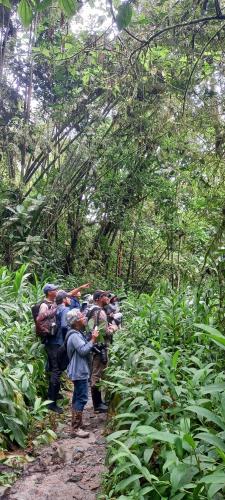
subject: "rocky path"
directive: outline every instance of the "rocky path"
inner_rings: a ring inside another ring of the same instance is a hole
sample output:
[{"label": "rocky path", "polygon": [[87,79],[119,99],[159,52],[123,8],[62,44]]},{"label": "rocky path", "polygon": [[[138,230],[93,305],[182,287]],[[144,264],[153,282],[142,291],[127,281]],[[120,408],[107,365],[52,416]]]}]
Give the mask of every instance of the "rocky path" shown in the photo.
[{"label": "rocky path", "polygon": [[70,438],[70,413],[69,411],[63,426],[58,433],[59,437],[57,441],[48,446],[42,447],[37,451],[37,457],[35,461],[25,466],[22,474],[7,493],[0,497],[5,500],[82,500],[95,500],[99,491],[102,475],[105,469],[104,465],[105,457],[105,447],[104,428],[106,416],[99,414],[94,414],[91,404],[89,402],[84,413],[84,421],[90,431],[90,437],[85,439],[75,438]]}]

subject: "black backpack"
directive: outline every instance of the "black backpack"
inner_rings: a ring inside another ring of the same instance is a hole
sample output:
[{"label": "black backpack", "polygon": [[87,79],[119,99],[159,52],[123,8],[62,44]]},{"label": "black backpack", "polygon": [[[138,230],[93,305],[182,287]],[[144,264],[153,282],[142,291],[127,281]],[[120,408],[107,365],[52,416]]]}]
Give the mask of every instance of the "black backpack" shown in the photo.
[{"label": "black backpack", "polygon": [[101,308],[99,306],[95,306],[90,308],[87,308],[87,309],[84,313],[88,321],[93,317],[96,311],[97,311],[96,319],[95,320],[95,325],[93,326],[98,326],[99,324],[99,320],[101,312]]},{"label": "black backpack", "polygon": [[62,371],[66,370],[67,367],[70,361],[70,360],[67,353],[67,344],[69,337],[74,333],[73,329],[70,333],[69,331],[62,345],[61,345],[57,351],[57,360],[58,368]]}]

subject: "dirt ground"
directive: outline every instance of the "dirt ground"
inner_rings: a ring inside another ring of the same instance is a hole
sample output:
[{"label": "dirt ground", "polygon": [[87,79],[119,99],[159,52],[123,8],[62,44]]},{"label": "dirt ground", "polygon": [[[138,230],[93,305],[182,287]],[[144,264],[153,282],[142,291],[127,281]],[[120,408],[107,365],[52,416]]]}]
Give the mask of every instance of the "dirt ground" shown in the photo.
[{"label": "dirt ground", "polygon": [[90,500],[95,500],[99,491],[102,475],[105,470],[105,446],[104,429],[106,417],[104,414],[94,414],[91,403],[89,401],[84,412],[84,422],[90,431],[90,437],[85,439],[70,437],[71,429],[71,423],[70,408],[67,409],[65,422],[58,432],[58,440],[50,445],[41,447],[36,453],[37,457],[34,462],[25,465],[22,475],[6,493],[0,494],[0,498],[6,500]]}]

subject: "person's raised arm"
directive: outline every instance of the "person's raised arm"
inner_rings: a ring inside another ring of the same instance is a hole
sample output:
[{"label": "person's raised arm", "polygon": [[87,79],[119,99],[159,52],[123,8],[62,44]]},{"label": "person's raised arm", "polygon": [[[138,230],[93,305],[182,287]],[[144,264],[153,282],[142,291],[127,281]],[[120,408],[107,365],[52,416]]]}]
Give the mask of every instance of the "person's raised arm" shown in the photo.
[{"label": "person's raised arm", "polygon": [[85,283],[87,284],[84,284],[76,288],[75,288],[69,292],[68,293],[69,296],[76,296],[77,293],[82,290],[86,289],[90,287],[90,283]]}]

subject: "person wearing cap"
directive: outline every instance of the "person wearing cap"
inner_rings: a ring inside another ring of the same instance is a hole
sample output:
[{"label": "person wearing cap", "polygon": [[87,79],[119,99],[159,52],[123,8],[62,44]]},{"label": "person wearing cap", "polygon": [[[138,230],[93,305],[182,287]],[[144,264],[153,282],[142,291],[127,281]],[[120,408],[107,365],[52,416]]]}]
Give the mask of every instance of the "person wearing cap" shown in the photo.
[{"label": "person wearing cap", "polygon": [[119,329],[121,329],[122,319],[122,314],[120,311],[119,300],[116,294],[110,293],[109,296],[109,304],[105,307],[106,315],[107,313],[108,322],[111,324],[116,324]]},{"label": "person wearing cap", "polygon": [[[45,341],[45,347],[48,359],[48,363],[50,375],[47,397],[52,402],[48,405],[48,409],[57,413],[63,413],[63,409],[57,405],[57,399],[59,399],[60,380],[61,372],[58,366],[57,357],[57,352],[60,345],[62,345],[63,341],[61,337],[61,333],[56,327],[56,331],[55,335],[48,336]],[[56,299],[58,291],[59,286],[52,284],[48,283],[44,286],[43,291],[45,295],[45,298],[41,304],[38,315],[38,319],[42,321],[43,320],[50,317],[55,317],[55,323],[56,319],[57,308]]]},{"label": "person wearing cap", "polygon": [[65,338],[68,328],[67,322],[66,315],[71,305],[71,298],[70,296],[67,292],[63,290],[59,290],[57,293],[56,298],[56,303],[57,307],[56,314],[57,336],[59,340],[59,342],[60,346],[64,342]]},{"label": "person wearing cap", "polygon": [[80,309],[81,308],[80,299],[81,297],[81,293],[79,289],[72,297],[71,295],[71,300],[70,309],[76,308]]},{"label": "person wearing cap", "polygon": [[[58,325],[56,320],[57,307],[56,298],[58,293],[59,285],[48,283],[44,286],[43,290],[45,297],[44,301],[41,303],[37,319],[41,321],[45,319],[55,317],[56,325],[56,334],[48,336],[45,341],[45,347],[48,359],[48,364],[50,373],[50,377],[47,398],[52,401],[48,406],[50,410],[60,414],[63,413],[63,409],[57,405],[57,401],[60,397],[59,393],[61,372],[58,366],[57,357],[57,352],[63,341],[63,331],[66,333],[65,312],[63,313],[61,309],[65,309],[66,303],[59,311]],[[85,289],[89,287],[89,283],[88,283],[74,289],[69,292],[65,292],[64,290],[60,290],[61,294],[58,295],[58,307],[64,302],[69,300],[69,297],[74,296],[81,289]],[[58,327],[60,322],[60,328],[57,328]],[[61,329],[61,325],[63,329]]]},{"label": "person wearing cap", "polygon": [[85,315],[81,313],[79,309],[75,308],[67,312],[67,321],[69,328],[66,338],[67,342],[67,352],[69,360],[69,364],[67,370],[68,377],[73,381],[74,387],[72,402],[72,428],[73,436],[84,438],[89,436],[89,432],[85,432],[83,429],[83,410],[88,400],[88,380],[90,375],[88,357],[99,334],[98,330],[93,330],[90,340],[88,342],[83,333],[87,322]]},{"label": "person wearing cap", "polygon": [[[112,341],[112,334],[117,330],[117,326],[108,323],[107,315],[105,309],[108,304],[110,300],[108,296],[109,292],[101,290],[96,290],[93,295],[93,299],[94,303],[92,307],[93,313],[92,315],[90,310],[89,317],[93,318],[96,325],[103,333],[104,337],[104,341],[106,353],[110,344]],[[97,352],[93,352],[92,364],[91,383],[91,389],[93,405],[95,411],[101,413],[107,412],[108,407],[102,400],[102,396],[98,384],[103,377],[103,373],[107,365],[107,361],[103,362],[101,355]]]}]

